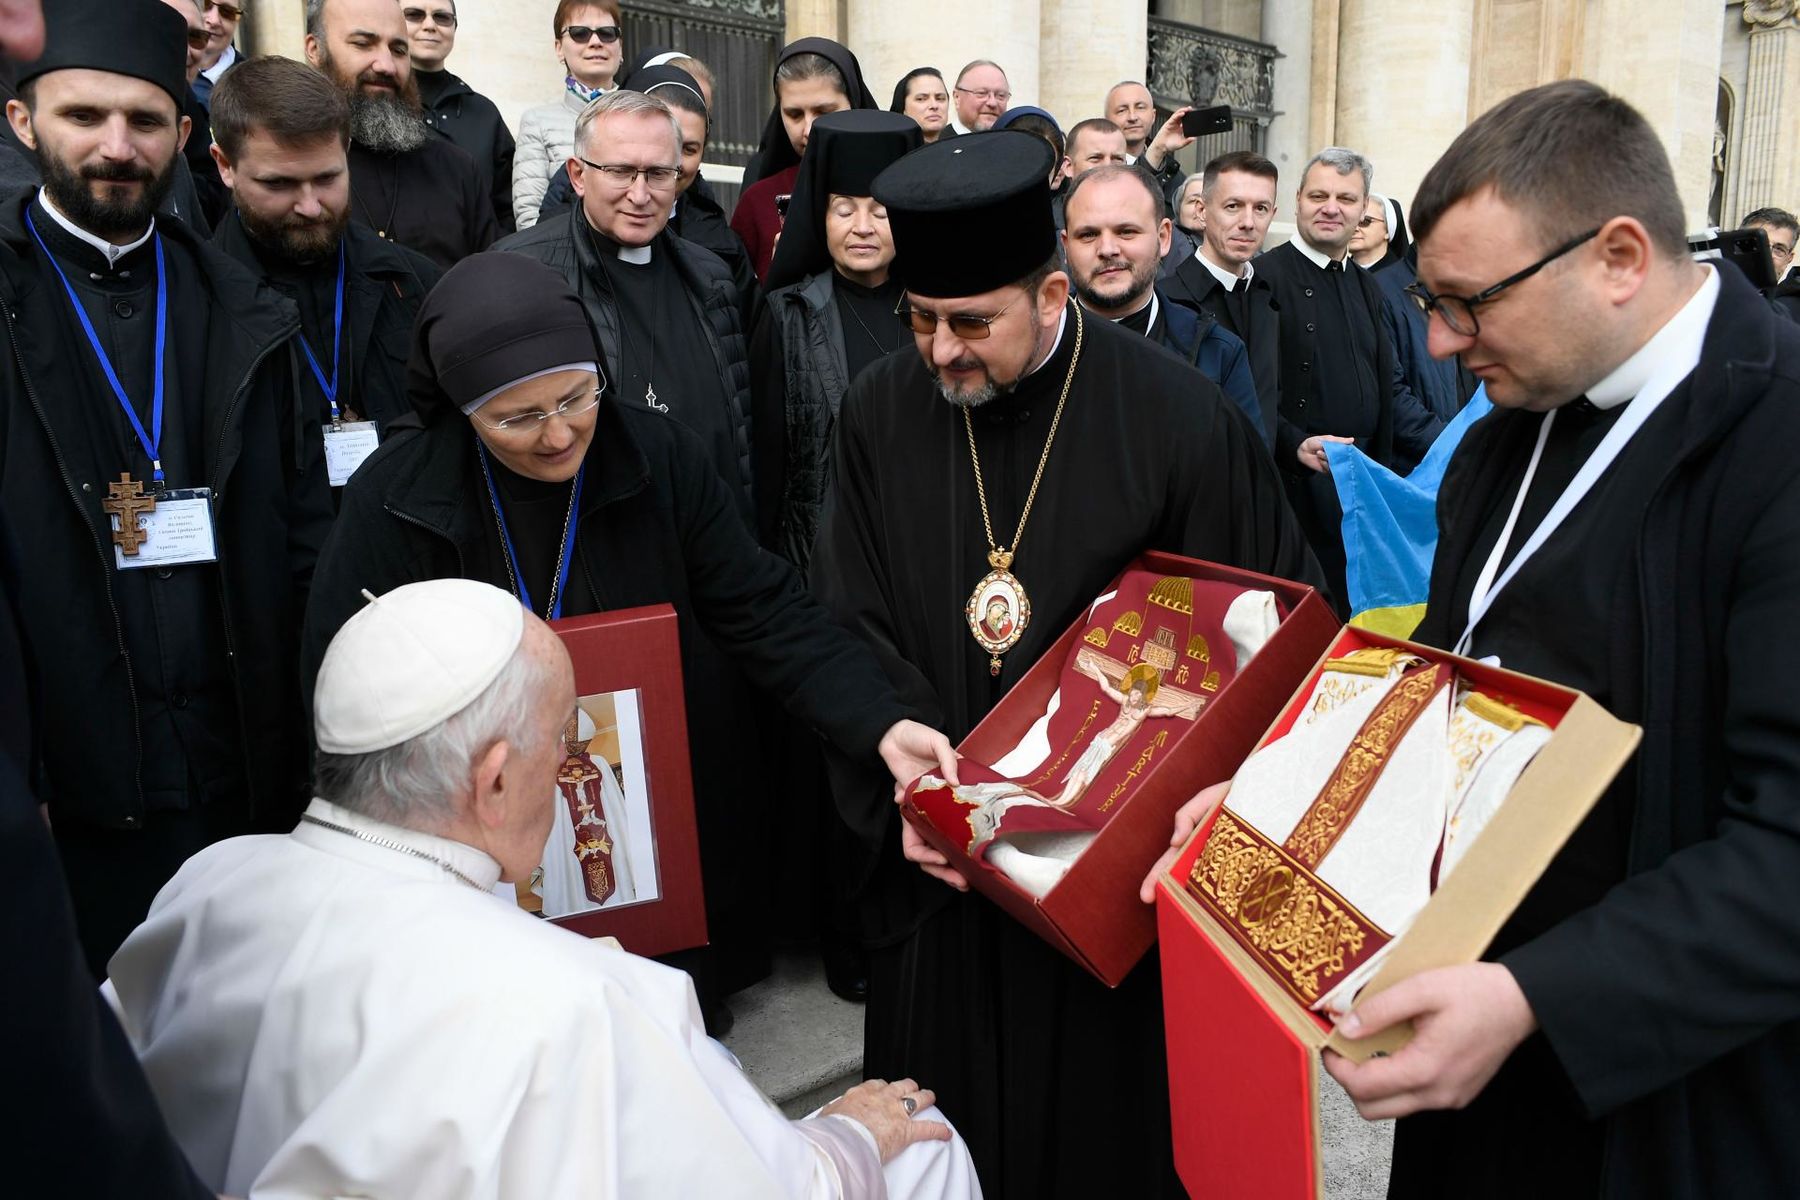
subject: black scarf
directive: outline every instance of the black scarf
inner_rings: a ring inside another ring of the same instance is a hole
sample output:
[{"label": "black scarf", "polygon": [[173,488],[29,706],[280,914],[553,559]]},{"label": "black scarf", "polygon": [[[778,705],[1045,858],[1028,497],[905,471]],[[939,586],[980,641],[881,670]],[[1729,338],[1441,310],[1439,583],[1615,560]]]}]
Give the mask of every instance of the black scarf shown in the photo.
[{"label": "black scarf", "polygon": [[[832,62],[845,82],[847,96],[853,109],[879,110],[880,106],[864,82],[859,62],[851,51],[840,43],[825,38],[809,37],[790,43],[779,52],[776,68],[789,59],[806,53],[817,54]],[[776,174],[800,160],[789,138],[777,103],[772,108],[764,129],[758,150],[745,169],[742,186],[746,189],[767,176]]]}]

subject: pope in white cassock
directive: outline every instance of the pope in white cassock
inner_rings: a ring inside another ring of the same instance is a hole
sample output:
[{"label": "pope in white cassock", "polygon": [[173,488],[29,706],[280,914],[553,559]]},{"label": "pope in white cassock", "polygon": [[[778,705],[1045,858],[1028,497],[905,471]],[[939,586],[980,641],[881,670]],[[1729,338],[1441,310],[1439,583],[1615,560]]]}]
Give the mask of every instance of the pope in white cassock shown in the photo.
[{"label": "pope in white cassock", "polygon": [[128,1031],[177,1140],[208,1187],[251,1197],[858,1197],[980,1197],[966,1149],[913,1081],[866,1081],[806,1120],[787,1121],[704,1032],[687,976],[530,916],[490,892],[497,882],[528,877],[549,834],[564,728],[576,703],[570,664],[554,634],[507,593],[471,580],[439,580],[400,587],[366,606],[334,637],[318,677],[316,797],[292,835],[232,838],[190,859],[112,961],[106,991]]}]

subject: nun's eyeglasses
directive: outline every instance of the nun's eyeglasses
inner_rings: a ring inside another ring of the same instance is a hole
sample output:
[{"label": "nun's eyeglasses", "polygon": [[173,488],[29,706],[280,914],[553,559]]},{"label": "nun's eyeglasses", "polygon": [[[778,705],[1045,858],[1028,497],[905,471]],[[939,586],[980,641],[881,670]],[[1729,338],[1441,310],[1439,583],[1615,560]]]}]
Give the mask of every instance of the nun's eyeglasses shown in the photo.
[{"label": "nun's eyeglasses", "polygon": [[475,413],[469,415],[488,428],[507,433],[518,434],[537,431],[553,416],[567,420],[584,415],[598,406],[604,389],[604,384],[592,391],[564,400],[555,409],[548,411],[537,410],[520,413],[497,422],[490,422]]},{"label": "nun's eyeglasses", "polygon": [[[981,340],[991,337],[991,325],[1019,302],[1017,299],[989,317],[960,314],[941,319],[947,324],[952,334],[962,341]],[[937,314],[913,308],[901,300],[894,313],[908,324],[914,333],[923,336],[934,335],[940,320]]]},{"label": "nun's eyeglasses", "polygon": [[1434,310],[1452,331],[1462,336],[1473,337],[1479,333],[1480,326],[1475,310],[1481,305],[1491,302],[1507,289],[1529,278],[1551,263],[1596,237],[1602,227],[1597,227],[1557,247],[1542,258],[1495,284],[1471,296],[1435,295],[1420,282],[1403,289],[1428,320]]}]

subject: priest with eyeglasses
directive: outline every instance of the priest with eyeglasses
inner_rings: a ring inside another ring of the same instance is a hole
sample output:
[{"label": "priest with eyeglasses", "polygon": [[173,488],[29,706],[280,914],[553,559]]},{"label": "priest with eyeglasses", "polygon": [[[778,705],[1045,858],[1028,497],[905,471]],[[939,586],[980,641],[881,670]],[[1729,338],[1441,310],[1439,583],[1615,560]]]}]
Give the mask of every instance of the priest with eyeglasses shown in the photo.
[{"label": "priest with eyeglasses", "polygon": [[[883,171],[870,186],[886,210],[907,285],[902,304],[914,344],[868,366],[845,392],[835,433],[832,484],[810,572],[830,611],[872,645],[906,703],[960,741],[1138,553],[1160,549],[1310,582],[1318,573],[1255,428],[1195,369],[1130,331],[1083,313],[1058,262],[1049,188],[1051,149],[1034,135],[1002,130],[968,135],[917,149]],[[1158,969],[1153,955],[1110,991],[979,895],[899,819],[889,779],[840,757],[832,764],[835,807],[863,848],[862,933],[871,953],[865,1063],[875,1073],[916,1060],[955,1109],[989,1196],[1178,1194],[1171,1158]],[[1006,595],[1011,622],[989,623],[975,598]]]}]

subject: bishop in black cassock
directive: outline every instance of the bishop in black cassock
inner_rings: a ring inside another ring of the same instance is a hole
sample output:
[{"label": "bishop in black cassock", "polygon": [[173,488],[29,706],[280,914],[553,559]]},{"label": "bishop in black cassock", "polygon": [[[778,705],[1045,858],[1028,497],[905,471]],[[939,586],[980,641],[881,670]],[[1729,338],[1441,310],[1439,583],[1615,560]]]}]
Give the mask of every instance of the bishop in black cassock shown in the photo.
[{"label": "bishop in black cassock", "polygon": [[[1012,571],[1030,594],[1031,620],[997,676],[964,622],[964,601],[990,565],[964,413],[938,393],[930,364],[905,348],[868,368],[846,392],[836,433],[833,488],[813,562],[813,585],[837,617],[869,641],[907,703],[960,741],[1135,554],[1158,548],[1294,578],[1317,572],[1254,430],[1195,370],[1131,333],[1066,304],[1054,329],[1040,327],[1042,360],[1007,392],[970,410],[995,536],[1010,541],[1021,517],[1080,341],[1079,359]],[[954,892],[902,859],[900,822],[888,783],[836,761],[832,777],[837,810],[864,847],[862,919],[872,958],[864,1069],[928,1079],[968,1142],[990,1196],[1173,1194],[1158,968],[1153,954],[1115,990],[1108,990],[982,897]],[[1055,253],[1047,145],[1029,134],[1007,131],[961,137],[914,151],[875,180],[907,272],[908,299],[948,314],[994,315],[1013,303],[1038,322],[1032,297],[1017,285]],[[1067,290],[1066,276],[1054,272],[1042,287]],[[1020,336],[1001,316],[993,337]]]}]

